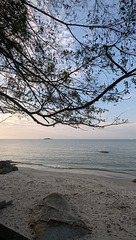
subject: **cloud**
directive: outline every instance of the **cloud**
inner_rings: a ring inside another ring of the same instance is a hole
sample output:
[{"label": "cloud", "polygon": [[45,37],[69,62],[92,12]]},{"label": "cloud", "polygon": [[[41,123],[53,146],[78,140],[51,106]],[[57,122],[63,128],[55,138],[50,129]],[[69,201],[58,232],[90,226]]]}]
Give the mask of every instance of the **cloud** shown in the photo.
[{"label": "cloud", "polygon": [[12,114],[0,114],[0,126],[4,125],[5,126],[15,126],[17,127],[19,125],[23,126],[24,125],[31,125],[36,124],[28,117],[23,117],[22,115],[22,117],[18,114],[10,115]]}]

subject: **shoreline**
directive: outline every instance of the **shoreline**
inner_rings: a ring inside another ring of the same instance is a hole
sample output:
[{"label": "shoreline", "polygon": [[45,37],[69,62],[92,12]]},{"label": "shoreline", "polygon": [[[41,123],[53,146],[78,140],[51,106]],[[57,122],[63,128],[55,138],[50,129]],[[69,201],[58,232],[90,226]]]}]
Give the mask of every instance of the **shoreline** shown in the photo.
[{"label": "shoreline", "polygon": [[93,175],[103,177],[115,178],[124,179],[132,180],[136,178],[136,175],[134,175],[128,172],[121,172],[113,171],[105,169],[94,169],[76,168],[72,168],[58,167],[44,166],[39,164],[39,165],[30,164],[26,164],[18,163],[15,162],[15,164],[17,167],[34,169],[40,171],[54,172],[63,173],[77,174],[82,175]]},{"label": "shoreline", "polygon": [[[29,227],[29,216],[31,211],[36,204],[47,195],[51,193],[56,192],[64,195],[66,199],[68,199],[74,211],[79,218],[84,221],[89,228],[92,229],[92,233],[91,240],[125,240],[123,239],[131,240],[136,238],[135,228],[136,224],[136,184],[129,179],[112,177],[108,177],[92,174],[85,174],[62,171],[56,171],[41,170],[23,167],[19,167],[18,171],[13,172],[4,175],[0,175],[0,201],[4,200],[13,201],[13,205],[12,205],[0,210],[0,223],[1,223],[23,235],[31,240],[32,238]],[[86,240],[87,238],[82,239]]]}]

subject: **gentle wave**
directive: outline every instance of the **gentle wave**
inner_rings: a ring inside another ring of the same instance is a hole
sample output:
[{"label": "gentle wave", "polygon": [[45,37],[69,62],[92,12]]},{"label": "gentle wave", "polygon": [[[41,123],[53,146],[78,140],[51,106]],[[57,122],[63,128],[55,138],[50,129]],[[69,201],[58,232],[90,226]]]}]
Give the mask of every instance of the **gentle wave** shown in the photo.
[{"label": "gentle wave", "polygon": [[66,169],[71,169],[71,167],[67,167],[59,165],[52,165],[48,164],[36,163],[32,163],[24,162],[18,161],[20,162],[14,161],[10,161],[14,164],[20,165],[35,166],[46,167],[47,169],[47,167],[51,168]]},{"label": "gentle wave", "polygon": [[83,171],[81,170],[85,171],[84,170],[90,171],[91,174],[91,171],[103,172],[107,173],[124,174],[131,175],[131,172],[135,171],[134,169],[130,169],[128,170],[124,169],[123,171],[115,170],[117,171],[110,169],[104,168],[88,167],[89,168],[85,167],[73,167],[67,166],[46,164],[36,163],[20,162],[11,161],[11,162],[20,166],[22,166],[20,165],[30,168],[28,167],[34,168],[41,167],[44,169],[42,170],[49,168],[47,169],[52,169],[69,170],[76,170]]}]

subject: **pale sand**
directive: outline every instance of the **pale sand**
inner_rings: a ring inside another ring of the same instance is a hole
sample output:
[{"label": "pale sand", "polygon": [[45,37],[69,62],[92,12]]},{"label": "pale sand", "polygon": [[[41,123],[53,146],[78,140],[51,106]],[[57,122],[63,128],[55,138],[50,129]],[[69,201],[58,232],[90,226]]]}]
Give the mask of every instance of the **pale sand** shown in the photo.
[{"label": "pale sand", "polygon": [[38,202],[48,194],[55,192],[62,193],[70,203],[75,213],[80,219],[84,221],[89,228],[92,229],[92,233],[91,240],[132,240],[136,239],[136,183],[131,182],[131,180],[104,177],[92,175],[73,174],[64,172],[41,171],[27,168],[19,168],[19,170],[5,175],[0,175],[0,201],[5,200],[13,200],[13,205],[12,205],[0,210],[0,222],[27,237],[32,240],[32,238],[28,224],[30,211]]}]

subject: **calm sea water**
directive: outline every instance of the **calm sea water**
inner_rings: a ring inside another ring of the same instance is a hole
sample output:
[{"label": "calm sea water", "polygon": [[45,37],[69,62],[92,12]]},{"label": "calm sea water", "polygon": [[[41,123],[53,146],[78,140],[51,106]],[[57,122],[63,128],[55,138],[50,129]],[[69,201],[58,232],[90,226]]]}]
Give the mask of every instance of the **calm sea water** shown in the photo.
[{"label": "calm sea water", "polygon": [[118,176],[125,176],[132,177],[136,176],[136,140],[52,140],[44,140],[0,140],[0,160],[10,160],[24,166],[43,169],[47,168],[50,169],[58,169],[63,171],[67,169],[67,170],[71,171],[73,170],[85,172],[87,173],[95,171],[101,175],[102,173],[109,174],[118,174]]}]

